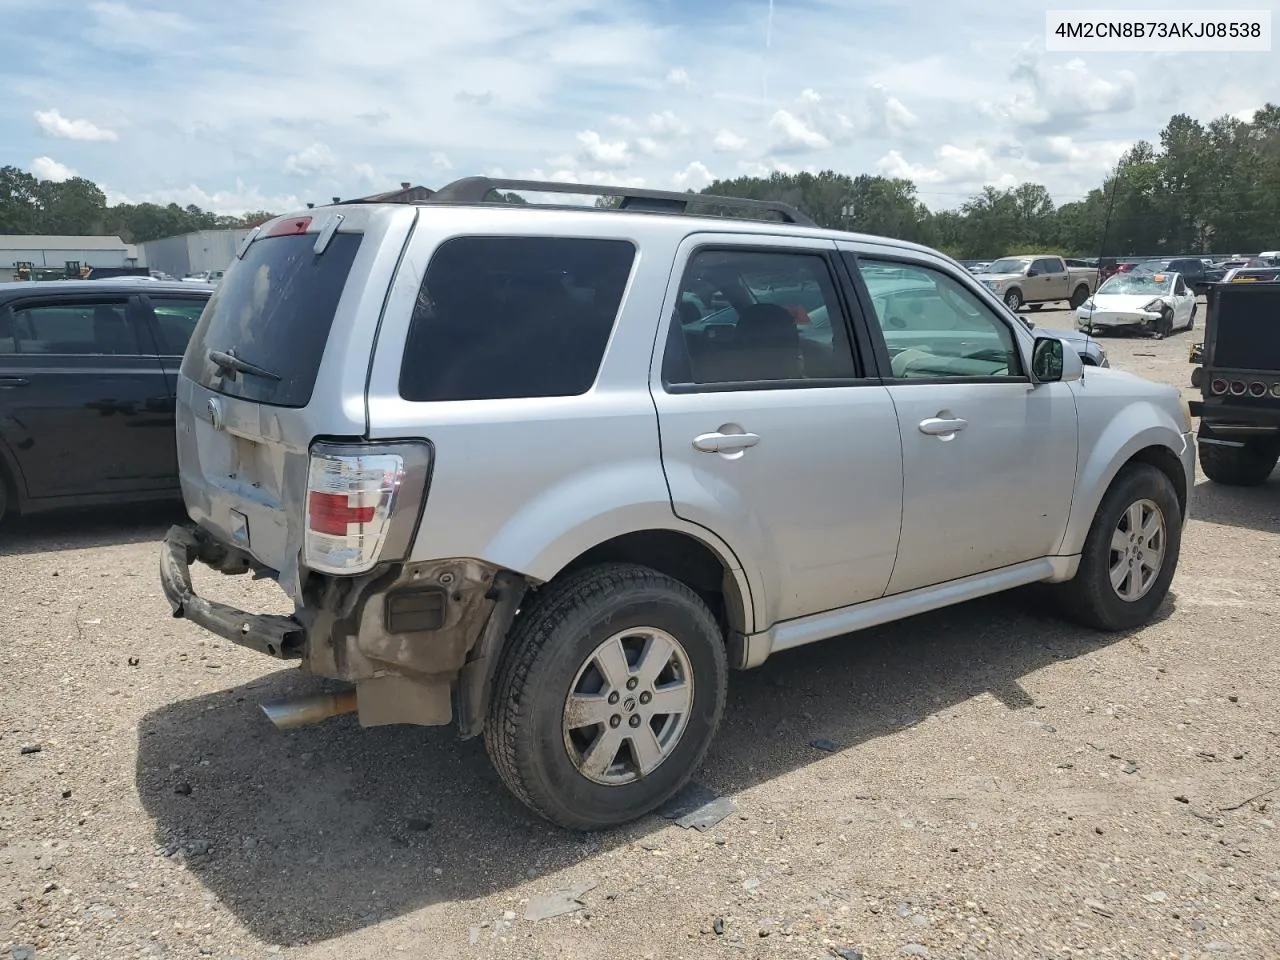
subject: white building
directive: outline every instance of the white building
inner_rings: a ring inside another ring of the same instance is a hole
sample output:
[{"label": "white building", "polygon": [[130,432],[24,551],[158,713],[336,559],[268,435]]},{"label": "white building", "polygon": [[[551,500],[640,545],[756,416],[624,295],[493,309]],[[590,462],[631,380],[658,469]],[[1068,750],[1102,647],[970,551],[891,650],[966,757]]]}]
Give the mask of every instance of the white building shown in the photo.
[{"label": "white building", "polygon": [[6,274],[19,263],[29,263],[36,267],[64,268],[68,262],[77,262],[83,267],[124,267],[137,265],[137,251],[115,236],[46,236],[0,235],[0,267]]},{"label": "white building", "polygon": [[196,273],[227,270],[240,243],[249,231],[244,229],[225,229],[200,231],[183,235],[145,242],[141,246],[143,259],[150,270],[163,272],[177,278]]}]

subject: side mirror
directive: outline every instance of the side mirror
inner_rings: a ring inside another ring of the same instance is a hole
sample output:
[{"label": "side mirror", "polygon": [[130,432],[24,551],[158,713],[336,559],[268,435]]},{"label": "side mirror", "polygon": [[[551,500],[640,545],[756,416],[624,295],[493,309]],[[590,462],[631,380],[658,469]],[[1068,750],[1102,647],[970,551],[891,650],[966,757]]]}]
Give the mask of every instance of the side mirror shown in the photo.
[{"label": "side mirror", "polygon": [[1042,336],[1035,339],[1032,357],[1032,371],[1034,379],[1039,383],[1079,381],[1083,375],[1083,362],[1076,350],[1065,341],[1054,337]]},{"label": "side mirror", "polygon": [[1040,271],[1033,267],[1030,267],[1026,272],[1026,277],[1033,277],[1039,275]]}]

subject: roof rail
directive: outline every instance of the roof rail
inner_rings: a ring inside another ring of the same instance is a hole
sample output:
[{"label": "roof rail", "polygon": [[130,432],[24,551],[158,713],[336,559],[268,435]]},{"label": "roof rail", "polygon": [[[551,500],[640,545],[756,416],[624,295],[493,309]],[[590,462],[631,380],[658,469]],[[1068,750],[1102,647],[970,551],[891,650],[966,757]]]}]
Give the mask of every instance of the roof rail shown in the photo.
[{"label": "roof rail", "polygon": [[424,203],[454,203],[475,204],[500,201],[489,200],[490,194],[496,191],[513,191],[618,197],[620,201],[616,209],[644,212],[686,214],[690,204],[710,206],[760,214],[773,213],[785,223],[811,227],[818,226],[812,219],[793,206],[779,201],[759,200],[605,185],[542,181],[503,179],[477,176],[456,180],[442,187]]}]

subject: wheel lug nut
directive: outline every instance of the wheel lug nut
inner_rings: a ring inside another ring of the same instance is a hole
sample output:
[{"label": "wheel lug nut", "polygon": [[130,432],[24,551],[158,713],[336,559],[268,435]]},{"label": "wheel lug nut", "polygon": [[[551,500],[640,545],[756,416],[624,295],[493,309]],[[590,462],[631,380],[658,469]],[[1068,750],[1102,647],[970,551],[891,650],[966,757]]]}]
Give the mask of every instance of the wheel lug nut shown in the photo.
[{"label": "wheel lug nut", "polygon": [[620,715],[615,714],[610,717],[609,724],[611,728],[616,728],[620,725],[621,721]]},{"label": "wheel lug nut", "polygon": [[630,718],[629,724],[632,728],[636,728],[640,726],[641,722],[641,716],[633,714]]},{"label": "wheel lug nut", "polygon": [[608,703],[613,706],[619,702],[620,696],[615,690],[614,692],[610,693],[608,697]]},{"label": "wheel lug nut", "polygon": [[628,690],[634,690],[638,685],[638,680],[634,677],[627,680],[626,686]]},{"label": "wheel lug nut", "polygon": [[651,693],[645,691],[640,694],[639,699],[640,704],[647,704],[651,701],[652,697]]}]

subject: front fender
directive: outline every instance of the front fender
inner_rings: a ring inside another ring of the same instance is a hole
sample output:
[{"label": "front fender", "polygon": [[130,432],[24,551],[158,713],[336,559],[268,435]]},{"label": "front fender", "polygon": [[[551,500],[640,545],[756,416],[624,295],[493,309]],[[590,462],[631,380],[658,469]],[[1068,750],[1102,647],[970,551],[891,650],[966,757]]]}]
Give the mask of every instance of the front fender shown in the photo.
[{"label": "front fender", "polygon": [[549,581],[585,552],[616,537],[647,530],[666,530],[689,535],[711,549],[732,576],[743,603],[740,620],[748,633],[755,629],[752,587],[733,547],[705,528],[674,515],[664,476],[658,463],[647,459],[609,464],[565,479],[525,505],[499,529],[484,550],[483,560],[520,573],[538,582]]},{"label": "front fender", "polygon": [[[1076,490],[1068,523],[1058,554],[1069,556],[1080,553],[1099,505],[1120,470],[1139,452],[1150,447],[1164,447],[1176,456],[1187,473],[1189,439],[1182,431],[1182,425],[1160,405],[1147,401],[1135,401],[1124,406],[1089,439],[1085,431],[1092,432],[1082,416],[1081,431],[1081,461],[1078,466]],[[1193,471],[1187,482],[1188,496],[1194,483]]]}]

